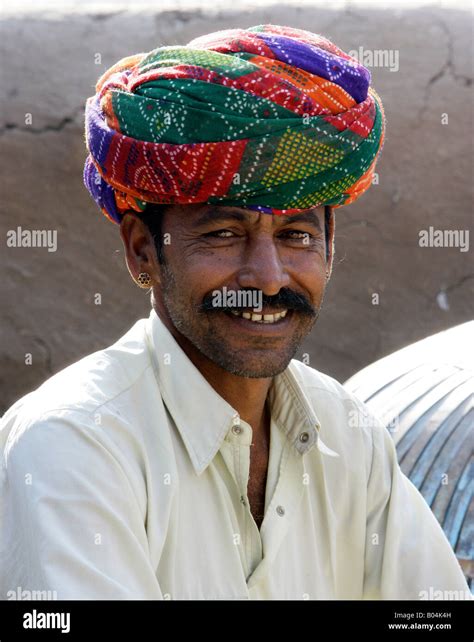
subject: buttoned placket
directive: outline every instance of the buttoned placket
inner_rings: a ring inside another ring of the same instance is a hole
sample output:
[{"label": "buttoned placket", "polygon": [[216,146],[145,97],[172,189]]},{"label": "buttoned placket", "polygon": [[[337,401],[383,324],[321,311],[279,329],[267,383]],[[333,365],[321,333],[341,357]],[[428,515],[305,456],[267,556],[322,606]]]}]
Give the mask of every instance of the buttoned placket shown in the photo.
[{"label": "buttoned placket", "polygon": [[[283,450],[280,463],[278,480],[272,497],[266,509],[264,520],[260,531],[265,557],[255,570],[248,582],[248,588],[250,593],[269,571],[285,536],[293,521],[295,515],[299,508],[306,487],[303,482],[304,478],[304,462],[303,455],[307,448],[297,448],[292,440],[287,438],[284,442]],[[311,431],[307,429],[301,431],[298,437],[298,445],[306,444],[310,441]],[[305,433],[309,433],[307,438]]]},{"label": "buttoned placket", "polygon": [[236,414],[232,420],[230,428],[221,447],[221,453],[236,485],[239,499],[239,519],[241,544],[243,548],[245,565],[245,573],[246,579],[251,576],[252,572],[262,560],[263,551],[260,533],[250,509],[250,503],[248,497],[248,484],[250,472],[250,449],[252,442],[253,432],[251,426]]},{"label": "buttoned placket", "polygon": [[[236,414],[221,448],[221,453],[236,485],[241,507],[239,522],[241,526],[240,536],[244,554],[246,580],[250,591],[266,574],[290,525],[304,493],[304,464],[302,455],[308,450],[317,438],[317,427],[301,429],[295,441],[290,435],[286,435],[279,465],[279,475],[273,494],[266,508],[260,531],[251,513],[247,492],[250,469],[250,448],[252,441],[252,428]],[[281,430],[285,434],[284,428],[272,424],[272,430]],[[265,550],[265,559],[262,558]]]}]

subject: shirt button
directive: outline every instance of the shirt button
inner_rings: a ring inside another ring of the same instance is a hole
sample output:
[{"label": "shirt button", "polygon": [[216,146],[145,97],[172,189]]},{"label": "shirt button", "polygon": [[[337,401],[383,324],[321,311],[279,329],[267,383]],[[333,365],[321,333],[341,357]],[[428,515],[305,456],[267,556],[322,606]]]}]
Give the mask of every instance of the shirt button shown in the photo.
[{"label": "shirt button", "polygon": [[309,440],[309,436],[308,432],[302,432],[299,436],[299,440],[303,443],[305,443]]},{"label": "shirt button", "polygon": [[234,425],[232,428],[232,432],[237,435],[239,435],[241,434],[243,429],[242,428],[240,425]]},{"label": "shirt button", "polygon": [[279,514],[277,515],[283,516],[285,514],[285,510],[283,506],[279,505],[278,507],[277,505],[276,512]]}]

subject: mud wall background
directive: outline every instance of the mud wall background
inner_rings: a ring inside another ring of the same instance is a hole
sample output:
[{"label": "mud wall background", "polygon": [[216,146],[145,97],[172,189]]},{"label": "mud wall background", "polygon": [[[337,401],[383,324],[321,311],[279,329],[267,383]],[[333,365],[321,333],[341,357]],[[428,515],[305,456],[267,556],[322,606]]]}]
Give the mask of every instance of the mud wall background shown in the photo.
[{"label": "mud wall background", "polygon": [[[103,218],[81,182],[86,153],[83,132],[84,104],[100,74],[119,58],[163,45],[183,44],[200,34],[224,28],[245,27],[268,22],[309,29],[325,35],[346,51],[388,51],[385,66],[367,65],[386,109],[387,139],[378,169],[379,181],[358,202],[337,212],[336,262],[320,319],[300,352],[313,367],[343,380],[374,360],[416,340],[473,318],[474,270],[472,252],[456,247],[419,247],[420,230],[470,230],[472,224],[472,14],[468,2],[419,4],[343,2],[295,2],[247,4],[215,1],[211,3],[90,3],[78,10],[75,3],[62,3],[53,11],[40,2],[30,6],[21,3],[4,10],[0,20],[1,94],[0,98],[1,250],[1,412],[52,374],[81,357],[113,342],[150,309],[149,296],[133,284],[126,270],[118,228]],[[19,226],[27,230],[57,230],[57,250],[6,246],[7,233]],[[26,353],[32,353],[31,365],[24,364]],[[378,305],[373,305],[373,293],[380,295]],[[101,294],[101,304],[96,306],[96,294]]]}]

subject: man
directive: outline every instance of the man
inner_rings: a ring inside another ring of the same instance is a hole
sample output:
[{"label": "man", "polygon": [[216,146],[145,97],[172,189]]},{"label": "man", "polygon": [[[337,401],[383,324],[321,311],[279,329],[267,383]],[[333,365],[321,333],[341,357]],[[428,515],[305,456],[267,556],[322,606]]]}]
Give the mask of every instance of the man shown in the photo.
[{"label": "man", "polygon": [[420,494],[400,471],[391,437],[364,405],[331,378],[292,359],[318,317],[333,260],[334,208],[354,201],[369,187],[384,135],[383,109],[367,70],[323,37],[292,28],[267,25],[244,30],[228,30],[194,40],[185,47],[164,47],[121,60],[103,75],[87,104],[86,137],[89,152],[84,175],[86,185],[106,216],[119,225],[132,279],[152,293],[152,311],[116,343],[73,364],[18,401],[4,416],[2,427],[1,597],[18,588],[55,591],[59,599],[418,599],[424,590],[468,591],[460,567],[442,531]]}]

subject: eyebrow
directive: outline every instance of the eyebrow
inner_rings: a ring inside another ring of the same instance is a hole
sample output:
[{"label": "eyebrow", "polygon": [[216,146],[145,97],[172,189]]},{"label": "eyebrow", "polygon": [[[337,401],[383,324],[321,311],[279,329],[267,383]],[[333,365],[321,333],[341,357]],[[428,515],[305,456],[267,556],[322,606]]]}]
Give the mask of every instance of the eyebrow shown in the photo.
[{"label": "eyebrow", "polygon": [[194,223],[192,227],[198,227],[211,222],[227,220],[237,220],[241,222],[248,220],[248,216],[239,211],[231,211],[221,207],[209,207],[204,212]]},{"label": "eyebrow", "polygon": [[311,211],[304,212],[290,216],[283,216],[284,221],[284,225],[288,224],[297,223],[308,223],[312,224],[316,226],[321,233],[322,231],[319,219],[317,215],[314,210],[309,210]]},{"label": "eyebrow", "polygon": [[[236,220],[240,222],[245,222],[249,220],[249,215],[238,211],[232,211],[220,206],[207,208],[203,214],[194,222],[193,227],[198,227],[212,222],[230,220]],[[298,223],[309,223],[315,225],[320,233],[322,231],[319,219],[314,210],[311,210],[297,214],[286,216],[285,215],[277,216],[277,219],[282,221],[283,225]]]}]

